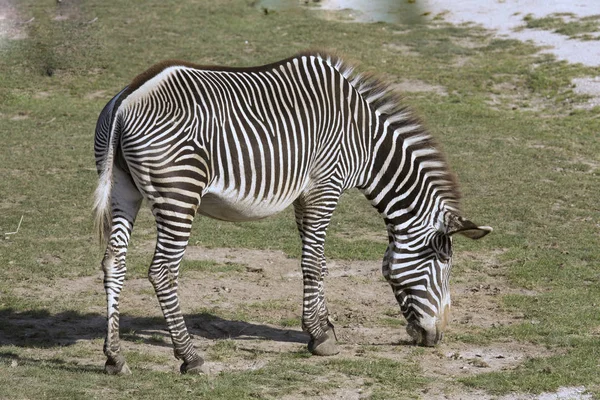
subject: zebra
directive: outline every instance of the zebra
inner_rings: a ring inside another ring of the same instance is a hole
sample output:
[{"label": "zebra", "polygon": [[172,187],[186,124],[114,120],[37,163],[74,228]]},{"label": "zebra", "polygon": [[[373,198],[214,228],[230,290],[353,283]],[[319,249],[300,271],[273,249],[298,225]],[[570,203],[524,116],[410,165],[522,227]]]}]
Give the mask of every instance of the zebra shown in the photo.
[{"label": "zebra", "polygon": [[179,268],[187,246],[194,217],[198,214],[226,221],[258,220],[279,212],[292,205],[302,245],[301,266],[303,281],[302,329],[309,334],[308,350],[314,355],[330,356],[340,352],[325,300],[324,279],[327,272],[324,250],[326,230],[342,192],[354,187],[361,191],[383,218],[390,240],[382,262],[382,274],[389,283],[407,322],[407,332],[419,345],[432,346],[441,341],[450,309],[449,276],[452,263],[452,235],[459,233],[476,240],[493,231],[489,226],[478,226],[460,215],[457,182],[437,144],[416,116],[382,80],[358,72],[340,57],[324,52],[308,52],[266,65],[255,67],[200,66],[187,62],[170,60],[158,63],[139,75],[104,107],[97,122],[94,148],[99,179],[94,198],[95,223],[102,243],[107,244],[102,263],[107,303],[107,330],[104,344],[105,372],[112,374],[131,373],[121,352],[119,337],[119,300],[126,272],[125,259],[132,229],[143,199],[147,200],[155,219],[157,231],[156,247],[148,273],[167,324],[176,358],[182,360],[181,373],[206,373],[205,360],[196,353],[182,315],[178,294]]}]

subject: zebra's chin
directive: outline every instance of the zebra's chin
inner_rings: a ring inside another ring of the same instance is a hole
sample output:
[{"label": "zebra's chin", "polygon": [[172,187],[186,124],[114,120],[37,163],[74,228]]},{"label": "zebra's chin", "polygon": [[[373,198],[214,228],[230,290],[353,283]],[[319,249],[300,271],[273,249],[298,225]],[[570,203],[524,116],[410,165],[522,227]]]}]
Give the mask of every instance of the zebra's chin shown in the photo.
[{"label": "zebra's chin", "polygon": [[422,346],[432,347],[438,344],[442,340],[443,336],[443,331],[442,331],[436,327],[433,329],[428,331],[413,321],[408,323],[406,330],[409,335],[414,340],[415,344]]}]

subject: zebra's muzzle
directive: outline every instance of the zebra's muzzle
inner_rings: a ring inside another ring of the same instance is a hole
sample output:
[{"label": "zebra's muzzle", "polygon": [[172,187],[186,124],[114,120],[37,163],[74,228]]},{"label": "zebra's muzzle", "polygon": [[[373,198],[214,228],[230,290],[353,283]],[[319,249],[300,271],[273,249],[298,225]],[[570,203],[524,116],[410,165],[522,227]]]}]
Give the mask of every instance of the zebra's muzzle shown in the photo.
[{"label": "zebra's muzzle", "polygon": [[431,347],[436,345],[442,340],[443,336],[443,331],[442,331],[436,327],[430,331],[413,322],[412,322],[407,325],[407,332],[415,342],[417,345]]}]

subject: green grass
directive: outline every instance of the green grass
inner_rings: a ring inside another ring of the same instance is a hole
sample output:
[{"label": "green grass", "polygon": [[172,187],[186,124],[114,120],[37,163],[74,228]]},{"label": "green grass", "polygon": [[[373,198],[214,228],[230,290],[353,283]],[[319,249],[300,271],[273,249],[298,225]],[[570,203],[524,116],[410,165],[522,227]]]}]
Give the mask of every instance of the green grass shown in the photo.
[{"label": "green grass", "polygon": [[575,20],[576,16],[573,14],[552,14],[548,16],[540,18],[536,18],[529,14],[524,19],[527,28],[534,29],[548,30],[572,38],[583,40],[600,40],[591,34],[600,32],[600,15],[594,15],[580,18]]},{"label": "green grass", "polygon": [[224,274],[244,272],[247,269],[242,265],[238,264],[229,262],[224,263],[224,264],[209,260],[185,260],[186,271],[191,271],[209,273],[220,273]]},{"label": "green grass", "polygon": [[328,368],[340,372],[356,379],[360,378],[365,380],[364,386],[373,388],[370,399],[397,399],[416,398],[415,393],[418,389],[421,389],[428,379],[422,377],[420,369],[416,363],[409,361],[403,363],[386,359],[376,359],[365,362],[361,360],[345,359],[338,359],[326,362]]},{"label": "green grass", "polygon": [[[400,363],[379,358],[366,363],[355,360],[342,358],[335,360],[316,363],[306,363],[303,355],[282,356],[257,370],[224,373],[211,377],[178,376],[171,373],[157,372],[147,369],[137,369],[135,378],[107,376],[101,373],[101,367],[64,361],[59,358],[39,358],[23,355],[19,348],[8,348],[0,354],[0,398],[37,398],[41,399],[64,398],[83,399],[104,397],[108,395],[116,399],[127,399],[144,398],[163,399],[175,397],[186,399],[206,398],[222,399],[279,398],[287,394],[317,395],[330,393],[347,377],[364,379],[363,386],[372,392],[372,398],[411,398],[412,393],[426,380],[419,377],[419,368],[413,363]],[[145,362],[162,362],[160,358],[152,357],[131,351],[128,360],[134,365]],[[220,341],[213,347],[219,347],[213,354],[227,355],[237,351],[234,344],[229,341]],[[15,396],[14,385],[19,385],[19,392]]]},{"label": "green grass", "polygon": [[503,394],[511,392],[521,392],[528,391],[534,393],[545,391],[555,391],[560,387],[568,387],[585,386],[592,389],[592,393],[597,394],[597,389],[600,385],[600,379],[597,373],[600,339],[580,339],[574,342],[572,348],[564,355],[542,358],[530,359],[512,371],[483,374],[461,380],[470,387],[481,388],[495,394]]},{"label": "green grass", "polygon": [[[495,232],[478,243],[457,237],[454,253],[474,252],[485,255],[499,249],[497,276],[516,288],[532,290],[535,295],[505,295],[500,301],[506,312],[525,315],[522,323],[506,327],[457,332],[448,339],[468,344],[516,341],[539,344],[557,353],[553,357],[528,360],[513,371],[501,371],[463,379],[464,384],[494,393],[551,391],[562,385],[583,385],[595,395],[600,395],[598,341],[600,292],[597,195],[600,146],[597,110],[575,110],[572,105],[585,100],[571,93],[571,78],[599,75],[598,69],[573,66],[538,54],[531,44],[493,38],[477,27],[453,27],[437,21],[435,25],[352,24],[321,20],[297,7],[266,13],[244,1],[160,1],[104,2],[93,0],[71,7],[69,2],[19,0],[20,20],[36,19],[20,26],[28,36],[22,40],[0,41],[0,233],[14,231],[23,215],[20,232],[0,241],[0,314],[8,323],[0,328],[0,398],[172,398],[242,399],[264,396],[276,398],[292,393],[316,396],[329,393],[350,380],[364,383],[371,398],[411,397],[427,382],[419,366],[419,353],[402,363],[379,359],[370,353],[359,359],[339,358],[317,362],[304,353],[269,355],[266,366],[255,371],[226,371],[213,378],[183,376],[139,368],[133,377],[102,376],[102,330],[96,329],[104,299],[100,282],[97,293],[79,293],[75,299],[64,296],[44,297],[35,288],[99,274],[102,254],[91,228],[90,198],[96,183],[92,144],[95,121],[104,104],[137,74],[160,59],[177,58],[208,64],[246,66],[270,62],[311,47],[335,49],[358,63],[362,71],[377,73],[392,83],[414,79],[445,88],[447,96],[427,92],[406,94],[406,100],[437,137],[461,183],[464,215],[479,223],[494,226]],[[328,232],[327,257],[349,260],[380,260],[387,246],[383,222],[357,191],[343,195]],[[278,216],[254,223],[227,223],[198,217],[190,243],[210,247],[234,247],[281,250],[291,257],[299,257],[300,247],[291,209]],[[154,229],[150,212],[143,211],[137,221],[128,262],[130,276],[145,276],[150,259]],[[260,320],[285,327],[300,325],[297,315],[272,321],[267,313],[287,307],[285,302],[257,302],[235,311],[216,306],[203,310],[215,317],[240,321]],[[566,23],[555,15],[544,21],[528,18],[528,27],[553,30],[574,37],[596,31],[597,18]],[[184,272],[223,274],[243,272],[243,265],[185,260]],[[93,325],[61,334],[67,345],[49,337],[48,325],[70,320]],[[147,339],[134,329],[124,331],[124,341],[137,346],[170,345],[157,334]],[[126,354],[133,367],[167,362],[137,349]],[[240,352],[229,341],[219,341],[211,354],[226,361]],[[396,328],[402,323],[392,311],[378,310],[377,326]],[[90,342],[89,348],[71,343],[74,336]],[[472,262],[468,268],[489,269],[489,265]],[[72,16],[67,20],[55,19],[57,12]],[[457,278],[468,270],[456,265]],[[459,391],[463,383],[446,382]],[[409,55],[396,48],[410,48]],[[317,379],[325,373],[330,381]]]},{"label": "green grass", "polygon": [[207,355],[212,360],[222,360],[227,359],[232,357],[232,355],[238,351],[238,346],[236,342],[227,338],[226,340],[221,340],[211,347]]}]

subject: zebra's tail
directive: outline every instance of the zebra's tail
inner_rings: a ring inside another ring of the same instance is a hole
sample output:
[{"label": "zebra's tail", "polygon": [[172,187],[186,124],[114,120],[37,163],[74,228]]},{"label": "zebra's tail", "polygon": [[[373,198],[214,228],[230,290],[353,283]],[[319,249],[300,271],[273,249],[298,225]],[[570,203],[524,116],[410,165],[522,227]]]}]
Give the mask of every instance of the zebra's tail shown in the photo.
[{"label": "zebra's tail", "polygon": [[101,244],[105,244],[110,234],[112,227],[112,195],[114,159],[117,147],[119,143],[121,127],[120,119],[120,115],[117,110],[120,103],[119,98],[124,90],[123,90],[108,103],[101,113],[96,126],[95,145],[96,160],[99,177],[98,184],[95,191],[93,209],[95,230]]},{"label": "zebra's tail", "polygon": [[101,244],[104,244],[110,234],[112,217],[111,208],[112,174],[112,147],[108,152],[101,172],[94,196],[94,205],[93,209],[94,217],[94,224],[97,235]]}]

